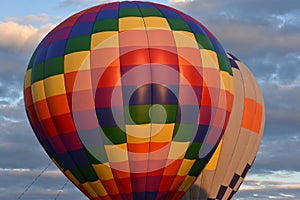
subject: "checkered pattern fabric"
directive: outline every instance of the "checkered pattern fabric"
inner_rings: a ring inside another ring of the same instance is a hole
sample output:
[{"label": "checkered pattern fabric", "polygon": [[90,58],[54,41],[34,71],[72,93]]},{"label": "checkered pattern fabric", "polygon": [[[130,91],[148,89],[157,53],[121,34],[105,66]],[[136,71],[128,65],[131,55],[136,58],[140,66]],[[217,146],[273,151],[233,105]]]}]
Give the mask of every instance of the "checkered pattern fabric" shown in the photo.
[{"label": "checkered pattern fabric", "polygon": [[[224,197],[225,195],[229,197],[226,199],[232,199],[232,198],[239,188],[240,187],[248,172],[251,167],[251,165],[247,163],[242,173],[241,174],[235,173],[229,185],[230,186],[228,186],[221,185],[218,192],[216,200],[217,199],[224,199]],[[208,200],[212,200],[214,199],[208,198]]]},{"label": "checkered pattern fabric", "polygon": [[223,134],[230,114],[233,98],[233,82],[231,67],[223,48],[214,36],[199,22],[179,11],[163,5],[144,2],[118,2],[100,5],[80,12],[70,17],[55,28],[43,39],[33,54],[26,73],[24,88],[25,104],[28,117],[38,139],[45,150],[65,175],[90,199],[178,199],[187,191],[211,157]]}]

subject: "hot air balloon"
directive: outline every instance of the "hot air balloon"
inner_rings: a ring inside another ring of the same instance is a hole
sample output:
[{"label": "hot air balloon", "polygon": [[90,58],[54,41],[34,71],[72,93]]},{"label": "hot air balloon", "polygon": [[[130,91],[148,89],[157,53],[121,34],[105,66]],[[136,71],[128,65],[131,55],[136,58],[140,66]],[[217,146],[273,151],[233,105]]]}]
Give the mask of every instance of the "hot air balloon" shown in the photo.
[{"label": "hot air balloon", "polygon": [[231,199],[235,194],[239,188],[252,165],[254,161],[260,145],[264,129],[265,119],[265,113],[264,100],[258,84],[255,78],[248,68],[238,59],[231,54],[227,54],[233,70],[235,92],[232,110],[226,130],[223,137],[210,161],[189,191],[185,195],[183,199],[199,199],[208,200],[213,199],[224,200]]},{"label": "hot air balloon", "polygon": [[26,71],[24,87],[24,95],[26,111],[31,125],[39,141],[49,156],[65,175],[90,199],[179,199],[189,188],[210,159],[218,145],[227,125],[231,110],[234,92],[232,71],[224,49],[218,41],[200,22],[177,10],[160,4],[134,1],[102,4],[82,11],[70,17],[53,29],[40,43],[33,54]]}]

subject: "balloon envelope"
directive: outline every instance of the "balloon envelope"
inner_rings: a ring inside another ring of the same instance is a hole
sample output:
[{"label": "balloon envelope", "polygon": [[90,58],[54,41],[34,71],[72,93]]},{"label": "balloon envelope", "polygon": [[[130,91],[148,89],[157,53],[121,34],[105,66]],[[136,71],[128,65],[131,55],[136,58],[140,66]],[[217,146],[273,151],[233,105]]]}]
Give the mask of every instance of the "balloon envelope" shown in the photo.
[{"label": "balloon envelope", "polygon": [[229,59],[233,70],[235,92],[232,111],[229,120],[228,124],[223,137],[210,161],[189,191],[185,195],[183,199],[231,199],[238,190],[254,161],[263,135],[265,119],[265,110],[263,97],[258,84],[255,78],[248,68],[239,60],[235,56],[228,54]]},{"label": "balloon envelope", "polygon": [[67,177],[90,199],[178,199],[191,186],[214,152],[224,132],[228,121],[233,99],[233,79],[230,64],[222,47],[215,37],[200,23],[187,15],[170,7],[146,2],[119,2],[100,5],[80,12],[70,17],[53,29],[40,43],[33,54],[26,73],[24,91],[26,111],[32,127],[39,141],[50,157]]}]

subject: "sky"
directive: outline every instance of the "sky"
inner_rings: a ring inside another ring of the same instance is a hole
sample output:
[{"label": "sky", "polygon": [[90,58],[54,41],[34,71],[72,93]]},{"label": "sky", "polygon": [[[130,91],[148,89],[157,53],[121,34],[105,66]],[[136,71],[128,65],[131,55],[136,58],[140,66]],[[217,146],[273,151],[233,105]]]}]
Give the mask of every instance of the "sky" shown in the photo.
[{"label": "sky", "polygon": [[[234,198],[238,200],[253,199],[278,199],[283,200],[300,199],[300,105],[300,5],[298,0],[193,0],[162,0],[157,2],[172,6],[196,18],[208,28],[219,40],[227,51],[232,53],[248,66],[258,80],[265,99],[266,111],[266,124],[263,139],[256,160],[240,190]],[[55,0],[51,1],[31,0],[11,0],[9,1],[1,1],[0,12],[0,199],[17,199],[28,186],[35,182],[24,194],[21,199],[86,199],[57,169],[40,146],[29,124],[25,114],[22,91],[24,74],[29,60],[33,51],[42,38],[54,27],[69,16],[81,10],[105,2],[97,0]],[[40,177],[35,179],[49,164],[51,164]]]}]

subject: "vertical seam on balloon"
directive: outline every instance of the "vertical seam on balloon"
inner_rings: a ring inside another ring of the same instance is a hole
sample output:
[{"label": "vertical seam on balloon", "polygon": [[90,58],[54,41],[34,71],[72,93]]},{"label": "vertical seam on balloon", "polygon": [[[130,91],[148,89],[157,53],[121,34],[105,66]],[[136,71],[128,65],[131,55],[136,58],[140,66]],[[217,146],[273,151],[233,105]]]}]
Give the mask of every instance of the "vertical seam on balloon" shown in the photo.
[{"label": "vertical seam on balloon", "polygon": [[[91,52],[92,52],[91,48],[89,50],[90,54],[89,53],[90,64],[90,68],[91,84],[92,88],[91,88],[93,96],[94,103],[95,109],[97,109],[96,106],[95,102],[96,96],[96,92],[97,88],[95,88],[95,92],[93,91],[94,89],[93,87],[92,72],[93,74],[92,69],[93,71],[91,64],[92,57]],[[93,166],[93,171],[94,171],[103,187],[103,188],[109,197],[110,197],[111,194],[108,191],[110,190],[107,190],[107,185],[105,184],[103,184],[103,180],[101,180],[101,178],[95,171],[94,167]],[[94,21],[93,22],[93,26],[91,36],[96,33],[93,33],[93,29],[97,20],[97,17],[99,13],[103,10],[103,7],[107,4],[102,4],[102,6],[97,13],[97,14]],[[116,180],[115,182],[113,170],[111,170],[113,177],[111,180],[117,185]],[[118,191],[119,196],[120,194],[119,190],[118,188],[114,188]],[[90,47],[91,47],[92,43],[92,38],[91,39],[90,42]],[[97,192],[96,192],[99,197],[101,198],[101,196],[99,196]],[[99,125],[100,130],[101,128],[101,126]],[[116,4],[119,4],[117,1]],[[93,155],[90,156],[92,156],[96,159]],[[103,136],[101,136],[102,138],[103,140]],[[88,151],[87,148],[86,151]],[[100,76],[99,78],[101,78]],[[99,124],[99,122],[97,123]],[[99,133],[100,135],[100,132]]]},{"label": "vertical seam on balloon", "polygon": [[[236,153],[236,149],[238,144],[241,139],[242,122],[242,118],[241,120],[238,134],[238,136],[233,149],[231,153],[233,153],[229,156],[231,157],[229,164],[230,163],[227,169],[228,170],[230,170],[232,166],[231,165],[233,164],[231,164],[234,157],[233,157]],[[242,111],[244,114],[245,103],[244,98],[245,100],[246,92],[246,88],[244,84],[245,82],[240,66],[238,71],[237,69],[238,73],[239,72],[242,82],[243,90],[243,105],[242,107],[243,111]],[[227,185],[227,183],[224,183],[224,181],[226,177],[227,176],[223,176],[221,183],[221,185]],[[242,63],[239,61],[235,61],[237,64],[238,66]],[[233,173],[235,173],[235,170],[237,169],[232,169]],[[240,117],[243,117],[243,113],[242,116]],[[219,190],[218,192],[220,192]]]},{"label": "vertical seam on balloon", "polygon": [[[91,188],[97,195],[98,197],[98,194],[95,190],[93,186],[87,181],[84,183],[87,183]],[[87,11],[87,10],[83,13],[77,18],[75,23],[74,26],[78,20],[80,17],[80,16],[84,15]],[[81,140],[80,141],[84,150],[87,151],[87,150]],[[78,168],[81,173],[82,173],[84,178],[85,178],[86,181],[88,179],[84,176],[84,172],[83,174],[79,168]],[[74,121],[73,115],[72,114],[72,119],[75,126],[76,128],[76,125]],[[92,168],[92,169],[96,175],[96,173],[95,170]],[[91,164],[89,158],[87,157],[90,164]],[[72,30],[72,28],[69,34],[70,36],[70,34]],[[65,88],[66,86],[66,80],[65,82]],[[71,113],[74,112],[70,110]],[[75,161],[74,164],[76,165]],[[76,130],[77,134],[78,134],[78,133]],[[81,182],[80,185],[82,185]],[[70,109],[70,105],[69,108]],[[90,36],[91,38],[91,35]],[[65,89],[66,91],[66,88]],[[73,91],[72,92],[73,94]],[[78,136],[79,138],[79,135]]]},{"label": "vertical seam on balloon", "polygon": [[[168,20],[167,16],[163,14],[159,8],[156,6],[159,4],[154,3],[154,6],[157,11],[161,13],[164,18],[167,21],[170,28],[170,32],[172,33],[172,39],[174,43],[174,53],[176,54],[177,58],[177,64],[178,84],[178,88],[177,105],[176,116],[173,130],[171,144],[172,144],[173,139],[176,128],[177,122],[178,109],[180,108],[179,96],[180,94],[180,69],[179,65],[178,50],[176,44],[176,42],[173,31],[168,21]],[[170,188],[172,187],[172,184],[170,184],[168,188],[168,190],[164,198],[166,198],[171,194],[170,198],[167,199],[170,199],[176,194],[174,192],[173,196],[170,192]],[[166,164],[168,164],[168,160],[170,153],[170,149],[171,151],[170,147],[168,153],[167,158],[167,160]],[[183,158],[180,163],[181,163],[178,168],[179,170],[183,162]],[[166,166],[163,171],[163,172],[162,179],[165,171],[167,166]],[[173,180],[176,178],[177,174],[175,174],[175,178]],[[161,182],[159,186],[158,188],[160,188],[161,184]],[[178,186],[177,190],[179,188]],[[156,197],[157,199],[157,196]]]},{"label": "vertical seam on balloon", "polygon": [[[118,6],[117,10],[118,14],[118,19],[117,17],[118,21],[118,45],[120,64],[119,66],[120,70],[119,69],[120,75],[120,85],[122,93],[121,96],[122,94],[122,101],[123,99],[123,92],[122,75],[121,61],[121,57],[120,40],[120,16],[119,18],[121,3],[123,2],[116,2],[116,3]],[[125,112],[124,115],[124,125],[125,131],[124,131],[126,135],[126,131],[125,124],[126,124],[125,119]],[[118,194],[121,198],[122,196],[118,187],[115,189],[118,190]],[[126,137],[126,144],[127,152],[127,156],[129,156],[128,154],[128,150],[127,139]],[[114,181],[117,186],[117,183],[115,179],[114,179],[115,177],[113,177],[113,181]],[[122,102],[123,104],[123,109],[124,107],[124,101]],[[114,176],[114,173],[112,169],[112,172],[113,176]],[[131,185],[131,192],[132,190],[132,183]],[[129,177],[131,177],[130,174],[129,172]],[[129,161],[127,164],[129,165]],[[108,162],[110,162],[109,159]]]},{"label": "vertical seam on balloon", "polygon": [[[96,19],[98,15],[102,10],[104,6],[104,5],[98,10],[96,15],[94,21],[93,20],[92,32],[90,36],[91,37],[90,42],[89,57],[90,63],[89,61],[90,65],[90,74],[89,72],[91,79],[91,84],[92,88],[91,88],[93,96],[94,104],[96,110],[95,100],[96,96],[94,91],[92,78],[92,72],[91,59],[91,55],[92,49],[91,51],[92,41],[92,36],[94,33],[93,34],[93,29],[97,20]],[[107,189],[105,184],[103,184],[103,180],[101,180],[99,176],[96,172],[93,166],[92,168],[94,172],[98,178],[99,182],[102,184],[103,188],[109,197],[110,195]],[[97,195],[101,198],[101,195],[100,197],[94,188],[93,189]],[[88,152],[89,152],[85,147],[83,143],[81,142],[83,146],[86,150]],[[94,157],[92,154],[90,155]]]},{"label": "vertical seam on balloon", "polygon": [[[208,197],[212,197],[210,196],[209,195],[211,195],[210,192],[211,191],[213,186],[215,182],[214,179],[217,173],[218,173],[218,169],[217,171],[219,165],[222,165],[222,163],[220,163],[220,159],[218,159],[217,165],[215,170],[214,173],[210,187],[208,189],[207,193],[208,193]],[[222,150],[224,148],[224,144],[223,143],[220,153],[219,157],[220,156],[221,158]],[[232,98],[234,98],[233,101],[233,106],[235,101],[235,96]],[[221,184],[222,183],[224,178],[226,177],[222,176],[222,180]],[[232,150],[232,151],[231,154],[232,152],[231,157],[233,154],[234,150]],[[225,167],[228,169],[229,167],[229,165]],[[225,136],[226,128],[225,130],[224,134]],[[238,72],[240,72],[239,69]],[[243,105],[242,107],[244,108]],[[236,147],[236,142],[235,145]],[[234,78],[234,75],[233,76]],[[229,123],[229,120],[228,121]],[[203,185],[203,182],[202,183]]]},{"label": "vertical seam on balloon", "polygon": [[[30,89],[30,99],[32,103],[33,111],[34,116],[38,119],[38,116],[35,107],[35,103],[33,102],[32,85],[32,74],[34,73],[31,73],[30,76],[30,84],[26,89],[25,87],[25,80],[24,82],[23,89],[24,87],[24,91],[23,93],[25,97],[25,90],[28,89]],[[34,127],[35,124],[32,123],[31,120],[29,120],[29,122],[35,134],[36,135],[39,142],[44,148],[46,152],[50,158],[54,156],[53,155],[52,156],[46,147],[45,149],[45,147],[42,140],[39,137],[37,132],[38,132]],[[26,114],[28,117],[30,119],[29,115],[30,113],[26,104],[26,98],[24,98],[24,104],[26,108],[25,107],[26,113]],[[31,59],[32,59],[32,63],[33,63],[36,57],[36,55],[37,51],[35,50]],[[26,70],[25,79],[27,75],[28,77],[27,71],[28,73],[29,67],[28,65],[27,70]],[[32,65],[31,70],[33,70],[33,66]],[[41,125],[40,121],[37,123]]]},{"label": "vertical seam on balloon", "polygon": [[[263,97],[258,84],[255,78],[249,69],[247,67],[247,70],[254,86],[254,88],[256,99],[255,98],[256,106],[255,115],[253,116],[257,116],[256,115],[258,104],[256,103],[261,103],[262,106],[262,111],[261,116],[262,114],[261,123],[259,129],[259,133],[256,135],[254,136],[259,137],[255,139],[258,140],[253,144],[255,144],[253,148],[251,149],[252,151],[250,155],[251,156],[250,158],[251,160],[247,159],[249,160],[246,162],[251,164],[249,169],[250,171],[250,167],[251,168],[256,156],[255,156],[257,152],[259,149],[260,144],[263,133],[262,133],[263,131],[262,126],[264,125],[263,120],[263,115],[264,105],[263,101],[261,102],[262,98],[260,97]],[[252,127],[255,126],[254,122]]]},{"label": "vertical seam on balloon", "polygon": [[[123,111],[124,111],[124,97],[123,93],[124,93],[123,89],[122,69],[122,65],[121,61],[122,53],[120,45],[121,41],[120,33],[121,35],[122,33],[122,31],[120,31],[120,14],[121,4],[127,2],[125,1],[123,2],[118,2],[118,45],[120,64],[119,66],[120,70],[120,85],[122,96]],[[124,130],[126,141],[126,147],[127,155],[128,159],[126,165],[127,163],[129,171],[128,172],[130,181],[131,191],[132,198],[134,199],[133,193],[134,195],[133,188],[131,173],[129,157],[130,159],[130,153],[128,149],[127,135],[126,126],[126,114],[127,113],[123,112],[124,121]],[[121,196],[121,194],[119,191],[119,195]],[[128,108],[128,113],[129,111],[129,106]],[[120,190],[117,187],[118,191]],[[126,51],[125,54],[127,53]]]},{"label": "vertical seam on balloon", "polygon": [[[232,168],[232,161],[236,153],[236,149],[238,144],[241,139],[242,124],[242,120],[241,122],[239,134],[237,139],[236,144],[232,152],[231,158],[230,161],[231,164],[230,165],[228,168],[228,169]],[[243,65],[240,61],[236,61],[238,65],[240,70],[237,70],[240,72],[241,78],[243,81],[243,86],[245,82],[245,78],[247,79],[243,71]],[[244,92],[243,105],[244,103],[243,109],[243,113],[244,113],[245,104],[245,100],[246,96],[249,92],[246,91],[250,91],[245,87],[244,88]],[[244,155],[245,155],[246,149],[249,145],[249,141],[247,140],[246,146],[242,149],[244,150],[240,156],[241,159],[243,159]],[[242,165],[238,163],[239,164],[233,165],[236,167],[231,171],[234,173],[235,173],[237,168],[240,168],[238,167]],[[224,184],[225,176],[224,178],[223,176],[222,184]],[[251,86],[254,91],[255,94],[255,90],[252,84]],[[248,132],[249,132],[248,128],[247,131]],[[227,183],[225,184],[226,186],[227,184]],[[243,119],[243,114],[242,116]]]},{"label": "vertical seam on balloon", "polygon": [[[170,197],[173,198],[179,195],[181,197],[183,197],[183,195],[179,193],[181,192],[177,190],[177,191]],[[195,122],[195,126],[193,132],[193,134],[196,130],[197,132],[198,126],[197,121]],[[184,179],[179,186],[178,189],[184,184],[185,179]],[[178,62],[178,71],[180,75],[179,59]],[[172,32],[172,33],[175,44],[176,44],[176,41],[173,33],[173,29]],[[206,138],[208,135],[209,131],[208,130],[205,139],[204,137],[203,143],[204,143]],[[190,146],[193,142],[194,141],[190,141],[189,143],[189,147],[188,146],[187,151]],[[186,24],[192,31],[190,24],[186,23]],[[178,50],[177,45],[175,45],[177,53],[178,55]],[[188,177],[190,170],[185,176],[185,178]],[[180,169],[182,165],[183,161],[182,161],[178,169]],[[199,111],[200,113],[200,109],[201,105],[200,106],[198,102]],[[205,82],[204,77],[202,80],[203,84]],[[201,148],[203,144],[202,144],[198,153],[201,151]],[[194,158],[195,162],[197,161],[197,158]],[[201,58],[201,54],[199,51],[199,55]],[[179,87],[180,85],[180,79],[179,81]],[[178,108],[179,106],[179,101],[178,103]],[[203,77],[203,74],[200,75]],[[191,33],[195,34],[192,32],[191,32]],[[197,44],[198,46],[198,41]],[[179,95],[179,90],[178,93]],[[185,159],[184,157],[183,160]],[[195,163],[192,165],[193,166]],[[190,84],[192,84],[191,82]],[[199,47],[198,48],[199,50]]]},{"label": "vertical seam on balloon", "polygon": [[145,200],[149,199],[148,198],[147,193],[148,192],[150,191],[147,191],[148,179],[149,167],[150,161],[150,157],[151,151],[150,153],[151,148],[152,130],[153,126],[152,121],[152,114],[151,109],[153,102],[153,79],[152,68],[150,48],[149,38],[147,30],[147,27],[144,18],[143,14],[139,5],[138,2],[134,2],[135,5],[136,3],[137,8],[139,11],[142,17],[141,17],[143,21],[145,32],[147,40],[148,48],[148,52],[150,71],[151,91],[150,98],[151,96],[150,110],[149,114],[150,120],[150,128],[148,149],[147,169],[146,174],[145,192]]},{"label": "vertical seam on balloon", "polygon": [[[47,48],[46,52],[44,56],[45,60],[42,62],[44,62],[42,67],[43,67],[43,80],[42,78],[43,85],[43,89],[42,87],[44,94],[45,92],[45,86],[44,82],[45,72],[45,63],[48,50],[49,46],[47,46],[43,48]],[[44,126],[41,120],[40,122],[41,126],[44,131],[45,135],[46,138],[49,142],[49,138],[46,135],[47,135],[47,131]],[[39,115],[36,109],[36,106],[34,105],[34,109],[38,118]],[[52,39],[49,40],[52,41],[53,37],[53,36],[50,37],[49,32],[48,36]],[[54,159],[55,154],[53,154],[51,160]],[[49,110],[48,103],[47,104],[47,110],[50,112]],[[45,100],[47,103],[46,93],[45,95]],[[32,67],[32,71],[33,69],[35,65]],[[35,83],[38,82],[37,80]],[[37,102],[33,103],[35,104]],[[33,77],[33,72],[32,75]],[[39,81],[41,81],[40,79]],[[35,58],[36,60],[36,57]],[[33,98],[33,95],[32,96]]]},{"label": "vertical seam on balloon", "polygon": [[[48,45],[43,48],[47,48],[47,49],[44,56],[43,66],[39,66],[42,67],[43,67],[43,79],[38,81],[42,81],[43,85],[42,89],[45,94],[45,100],[47,103],[47,108],[46,108],[49,112],[50,114],[50,112],[47,100],[45,86],[44,79],[45,81],[45,65],[47,54],[49,47],[49,45]],[[40,122],[41,126],[44,131],[45,135],[47,141],[49,141],[50,137],[47,137],[47,131],[44,126],[44,125],[41,120]],[[39,119],[39,115],[36,109],[35,105],[34,105],[34,109],[37,116]],[[51,37],[50,37],[51,31],[48,35],[51,39],[49,40],[52,41],[54,36],[55,35],[51,35]],[[54,160],[55,154],[57,154],[54,150],[54,155],[53,153],[52,158],[50,155],[51,160]],[[52,122],[54,123],[51,116],[50,117]],[[32,67],[32,71],[33,69],[35,65]],[[38,82],[37,80],[35,83]],[[33,103],[35,104],[37,102]],[[32,75],[33,77],[33,72]],[[53,32],[51,33],[53,34]],[[36,60],[36,57],[35,58]],[[33,95],[32,96],[33,98]]]},{"label": "vertical seam on balloon", "polygon": [[[161,191],[159,191],[160,185],[161,185],[161,181],[164,175],[163,175],[165,170],[164,168],[162,175],[161,176],[160,182],[157,189],[159,190],[157,191],[156,192],[156,193],[153,199],[157,199],[157,197]],[[156,3],[152,3],[152,5],[154,8],[155,9],[162,14],[160,10],[156,7]],[[146,32],[147,36],[148,44],[149,46],[149,37],[148,32]],[[146,31],[147,29],[147,28],[145,20],[143,19],[145,27]],[[151,58],[150,53],[149,51],[149,58]],[[152,93],[152,89],[151,87],[151,91]],[[152,74],[152,69],[151,72]],[[152,103],[152,98],[151,101]],[[152,124],[151,127],[152,129]],[[152,81],[152,78],[151,79]],[[151,137],[150,138],[151,140]],[[150,146],[149,147],[150,149]],[[148,161],[149,163],[149,160]],[[148,165],[149,167],[149,164]],[[147,179],[148,181],[148,178]],[[148,185],[148,182],[147,183]]]},{"label": "vertical seam on balloon", "polygon": [[[261,140],[263,136],[265,121],[265,107],[263,94],[260,88],[258,83],[255,78],[256,77],[253,77],[255,81],[255,87],[258,94],[258,99],[262,106],[261,121],[261,123],[259,131],[259,138],[260,138],[258,142],[257,147],[258,148],[257,151],[258,151],[260,146]],[[255,158],[253,161],[254,162]],[[253,162],[251,165],[252,166]]]},{"label": "vertical seam on balloon", "polygon": [[[66,82],[65,77],[65,71],[64,74],[64,82],[66,94],[67,94]],[[68,106],[70,111],[70,115],[72,113],[71,106],[70,108],[69,101],[66,102],[68,102]],[[85,174],[80,171],[82,170],[79,170],[81,175],[82,175],[83,178],[86,179],[86,177],[84,175]],[[71,155],[69,155],[72,160],[74,165],[77,166],[77,165],[73,159]],[[75,25],[81,15],[75,20],[77,21],[73,24]],[[68,34],[68,36],[69,37],[72,30],[72,27],[70,31]],[[75,125],[74,120],[72,115],[72,120],[74,125]],[[73,174],[71,171],[69,172],[77,179]],[[67,37],[66,42],[66,46],[67,44],[68,38]],[[63,141],[61,142],[65,145],[63,146],[66,146]],[[79,182],[79,185],[81,185],[83,184]],[[68,99],[68,96],[66,96],[66,99]],[[81,141],[80,141],[83,147],[84,147]],[[69,154],[69,152],[67,151],[65,152]],[[85,192],[88,193],[88,191]],[[87,184],[87,181],[85,180],[86,181]],[[65,60],[65,57],[64,58]]]},{"label": "vertical seam on balloon", "polygon": [[[220,76],[219,81],[219,87],[220,89],[219,94],[216,99],[217,99],[219,105],[220,100],[221,101],[223,100],[220,98],[221,92],[224,92],[226,98],[224,100],[227,106],[228,102],[228,95],[231,95],[226,92],[227,87],[226,89],[225,85],[223,90],[221,86],[225,83],[224,82],[223,80]],[[222,127],[222,131],[219,136],[218,139],[219,142],[222,138],[224,134],[225,133],[221,133],[226,130],[225,129],[228,123],[228,119],[226,124],[226,119],[230,117],[229,116],[230,114],[226,111],[228,111],[226,108],[225,112],[226,112],[224,116],[223,117]],[[212,154],[213,156],[213,153],[210,152],[213,152],[217,148],[219,144],[214,147],[212,148],[211,149],[209,154]],[[215,116],[212,119],[211,117],[212,121],[216,116],[217,109],[214,113],[211,114]],[[209,131],[208,131],[203,142],[205,142],[208,136]],[[230,80],[229,82],[229,90],[228,92],[230,92],[231,84]],[[204,180],[202,177],[201,182]],[[216,108],[217,105],[213,107]],[[220,64],[219,62],[218,60],[218,64]],[[220,68],[219,71],[220,72],[221,72]],[[215,53],[219,54],[218,52]],[[189,26],[191,29],[190,25]],[[229,72],[228,74],[230,75]],[[211,37],[210,39],[212,39]],[[201,152],[201,149],[200,150]]]},{"label": "vertical seam on balloon", "polygon": [[141,10],[139,4],[138,6],[138,2],[132,2],[136,5],[137,9],[141,15],[141,17],[143,21],[146,37],[147,38],[148,50],[149,63],[150,69],[150,81],[151,81],[150,85],[151,91],[150,98],[151,98],[149,114],[150,120],[149,140],[148,147],[148,153],[146,177],[146,180],[144,192],[144,196],[145,200],[147,199],[147,194],[148,176],[149,168],[150,160],[149,162],[150,156],[150,149],[151,141],[152,123],[152,115],[151,108],[153,101],[152,96],[153,92],[152,81],[152,72],[150,50],[149,42],[149,38],[146,25],[143,14]]},{"label": "vertical seam on balloon", "polygon": [[[217,173],[217,169],[219,165],[223,163],[220,163],[220,159],[217,160],[216,169],[214,171],[213,177],[211,183],[210,188],[209,186],[207,193],[209,199],[210,192],[213,186],[213,184],[215,180],[214,180]],[[221,139],[223,138],[224,141],[224,139],[225,133],[229,123],[229,119],[228,118],[227,125],[224,130],[224,133]],[[233,98],[232,102],[231,113],[232,115],[232,110],[234,103],[234,99],[236,95],[236,94],[235,92]],[[222,144],[220,151],[219,158],[221,157],[223,148],[224,148],[224,144]],[[229,56],[232,57],[231,54],[228,53],[228,56],[227,59]],[[232,76],[234,79],[234,74]],[[234,87],[234,83],[233,86],[231,87]],[[203,177],[205,174],[204,172]],[[221,178],[224,179],[224,178],[225,177]],[[233,74],[233,69],[232,72]],[[228,165],[227,168],[229,167]],[[233,150],[232,152],[234,152]],[[230,119],[230,116],[229,117]],[[235,144],[236,146],[236,143]]]},{"label": "vertical seam on balloon", "polygon": [[[247,153],[248,151],[246,150],[251,150],[251,154],[248,155],[252,155],[252,153],[254,150],[252,147],[253,142],[255,144],[257,143],[256,138],[249,138],[252,139],[252,140],[248,142],[242,157],[242,162],[243,160],[246,162],[242,163],[239,163],[237,168],[241,168],[241,166],[243,170],[245,167],[245,163],[247,166],[249,159],[243,159]],[[257,92],[254,79],[253,80],[253,76],[249,69],[245,66],[243,66],[241,70],[242,70],[242,75],[243,73],[244,69],[246,74],[247,73],[250,80],[253,86],[255,96],[256,97],[252,99],[256,102],[257,102]],[[254,120],[255,114],[257,111],[257,103],[256,103],[253,120],[252,121],[252,128],[254,125]],[[247,133],[248,132],[252,132],[252,129],[247,129]],[[256,135],[255,135],[256,137],[258,136]],[[253,133],[249,133],[251,134]],[[251,143],[252,141],[252,145]],[[241,173],[243,173],[242,171]],[[250,167],[251,169],[251,166]],[[241,183],[240,184],[241,186]]]},{"label": "vertical seam on balloon", "polygon": [[[42,62],[44,62],[42,68],[43,66],[43,78],[42,82],[43,86],[42,89],[45,95],[46,106],[48,106],[44,109],[47,109],[50,114],[50,117],[51,121],[55,127],[54,127],[58,134],[57,135],[57,136],[60,140],[63,143],[60,137],[59,138],[59,134],[51,115],[51,109],[49,107],[49,103],[47,99],[47,92],[46,88],[45,79],[49,78],[50,76],[46,78],[45,75],[45,67],[47,59],[46,59],[48,52],[50,46],[55,36],[55,34],[56,33],[52,32],[53,36],[52,34],[49,44],[44,48],[47,48],[46,52],[44,56],[45,60]],[[43,124],[41,124],[43,128],[44,129],[45,129],[45,136],[49,142],[49,139],[51,139],[51,136],[49,137],[46,136],[48,131],[46,130]],[[56,156],[60,157],[59,153],[55,152],[55,150],[54,149],[54,154],[51,160],[55,160],[55,156]],[[59,165],[59,169],[63,169],[60,167]],[[48,35],[48,37],[50,33],[51,34],[50,32]],[[64,170],[63,173],[65,172]],[[37,115],[38,117],[38,114]]]},{"label": "vertical seam on balloon", "polygon": [[[69,155],[70,159],[74,162],[73,163],[77,168],[82,177],[85,179],[85,183],[86,183],[90,186],[93,191],[98,195],[95,191],[94,189],[87,180],[87,179],[84,175],[80,169],[77,165],[74,159],[74,158],[68,151],[65,144],[61,138],[61,136],[58,132],[58,136],[60,139],[62,144],[63,144],[67,151],[65,153]],[[65,88],[64,88],[66,92],[66,97],[65,97],[67,101],[68,106],[70,111],[70,115],[72,113],[71,108],[69,105],[67,94],[66,86],[65,73],[66,72],[63,72],[64,78],[64,84]],[[82,13],[81,15],[77,17],[76,22],[75,21],[74,26],[78,20],[87,10],[83,12]],[[87,190],[84,187],[85,192],[83,193],[88,194],[89,194]],[[79,185],[82,186],[84,183],[80,183],[79,181]],[[68,36],[69,36],[72,30],[72,28],[68,34]],[[75,126],[74,120],[72,115],[72,120]],[[69,172],[77,179],[73,174],[71,171]],[[66,44],[67,46],[68,37],[66,40]],[[83,147],[85,148],[81,141],[80,141]],[[56,124],[53,121],[54,125]],[[51,113],[50,109],[49,112]],[[83,189],[81,188],[80,188],[81,190]],[[57,129],[56,126],[55,128]],[[63,55],[65,56],[65,54]],[[65,59],[65,57],[63,58]],[[48,102],[47,103],[48,105]]]}]

